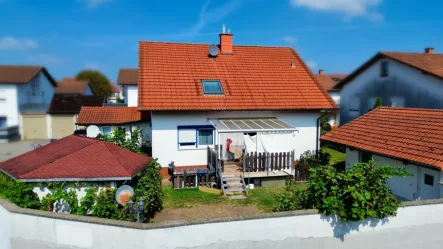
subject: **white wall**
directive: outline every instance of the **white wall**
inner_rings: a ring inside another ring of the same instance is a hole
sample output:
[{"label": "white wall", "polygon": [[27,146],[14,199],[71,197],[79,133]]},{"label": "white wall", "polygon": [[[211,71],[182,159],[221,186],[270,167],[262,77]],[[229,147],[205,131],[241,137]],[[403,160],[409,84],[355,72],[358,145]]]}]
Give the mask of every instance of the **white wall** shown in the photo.
[{"label": "white wall", "polygon": [[7,118],[7,127],[16,126],[18,126],[20,122],[19,119],[18,101],[17,96],[17,86],[13,84],[0,84],[0,116],[3,116]]},{"label": "white wall", "polygon": [[126,104],[127,102],[128,106],[138,106],[138,86],[136,85],[125,85],[125,91],[126,89],[125,96],[125,102]]},{"label": "white wall", "polygon": [[441,248],[443,228],[443,203],[399,208],[397,216],[382,220],[369,220],[362,222],[343,223],[339,221],[335,223],[336,219],[317,214],[301,215],[272,218],[251,219],[247,220],[167,227],[157,227],[145,230],[125,227],[121,224],[116,226],[58,219],[10,212],[0,205],[0,244],[2,249],[21,248],[69,248],[90,249],[127,248],[136,249],[149,248],[153,249],[192,248],[230,248],[234,249],[261,248],[293,248],[314,249],[318,248],[339,249],[363,249],[382,248],[390,249]]},{"label": "white wall", "polygon": [[[388,59],[381,59],[365,70],[357,76],[351,81],[344,85],[340,92],[341,124],[342,126],[354,118],[364,114],[372,108],[370,102],[375,101],[375,98],[379,96],[383,98],[383,105],[388,106],[395,101],[396,107],[433,108],[443,108],[443,80],[437,78],[423,73],[419,70],[414,69],[396,61]],[[389,61],[389,77],[380,77],[380,67],[382,61]],[[352,115],[349,111],[353,101],[359,101],[360,114]]]},{"label": "white wall", "polygon": [[340,105],[340,91],[329,91],[329,93],[332,98],[335,102],[336,104]]},{"label": "white wall", "polygon": [[[307,150],[315,150],[316,142],[316,131],[317,119],[321,113],[274,112],[153,112],[151,117],[152,123],[152,141],[153,157],[159,159],[159,163],[166,168],[170,162],[174,161],[176,166],[188,166],[207,165],[207,153],[206,148],[198,149],[178,149],[178,138],[177,127],[187,125],[211,125],[208,119],[226,118],[269,117],[277,117],[300,130],[294,133],[294,138],[295,158],[298,159],[300,154]],[[224,137],[220,139],[223,144],[223,148],[226,148],[226,139]]]},{"label": "white wall", "polygon": [[[399,168],[404,167],[413,176],[405,177],[394,177],[388,181],[389,187],[396,196],[406,200],[424,200],[440,198],[440,185],[441,171],[428,168],[409,163],[406,166],[402,161],[374,154],[373,155],[373,159],[377,165],[387,165]],[[355,149],[352,152],[348,147],[346,150],[346,170],[348,170],[356,163],[360,162],[360,151]],[[427,174],[434,177],[434,182],[433,187],[424,183],[424,175]]]}]

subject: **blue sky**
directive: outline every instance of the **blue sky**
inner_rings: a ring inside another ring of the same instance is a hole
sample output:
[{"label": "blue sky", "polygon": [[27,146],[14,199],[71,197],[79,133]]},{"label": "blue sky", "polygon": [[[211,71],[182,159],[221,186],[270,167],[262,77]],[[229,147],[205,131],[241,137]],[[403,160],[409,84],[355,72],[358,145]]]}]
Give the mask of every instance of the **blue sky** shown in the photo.
[{"label": "blue sky", "polygon": [[432,46],[436,48],[436,52],[443,52],[443,20],[441,13],[443,2],[438,0],[405,1],[393,0],[217,0],[176,0],[160,1],[126,0],[47,0],[43,1],[27,0],[0,0],[0,64],[33,64],[46,66],[51,74],[57,79],[74,75],[80,70],[87,68],[99,69],[115,83],[119,67],[138,67],[138,40],[204,43],[218,43],[218,35],[223,23],[234,33],[234,44],[248,45],[291,46],[298,51],[314,72],[321,68],[327,73],[349,73],[378,51],[399,51],[422,52],[424,47]]}]

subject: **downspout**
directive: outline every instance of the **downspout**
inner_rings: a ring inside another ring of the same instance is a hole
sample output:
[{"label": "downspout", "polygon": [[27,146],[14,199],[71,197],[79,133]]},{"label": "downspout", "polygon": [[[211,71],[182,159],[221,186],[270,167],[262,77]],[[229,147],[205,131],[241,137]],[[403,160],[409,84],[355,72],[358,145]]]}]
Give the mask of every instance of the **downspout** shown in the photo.
[{"label": "downspout", "polygon": [[317,130],[316,137],[316,156],[318,156],[319,150],[319,144],[320,128],[321,130],[320,126],[320,122],[321,118],[322,118],[328,114],[325,110],[323,110],[321,111],[322,115],[317,119],[317,128],[316,132]]}]

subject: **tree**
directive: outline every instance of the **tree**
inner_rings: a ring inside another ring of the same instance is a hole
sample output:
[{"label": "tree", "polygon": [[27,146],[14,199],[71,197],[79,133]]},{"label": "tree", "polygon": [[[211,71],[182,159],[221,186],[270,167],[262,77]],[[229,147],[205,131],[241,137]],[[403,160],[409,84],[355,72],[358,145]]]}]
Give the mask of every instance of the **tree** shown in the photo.
[{"label": "tree", "polygon": [[76,76],[77,81],[78,80],[84,80],[89,81],[94,95],[99,96],[106,97],[110,96],[113,92],[112,84],[108,78],[105,75],[98,71],[92,70],[84,70],[79,72]]},{"label": "tree", "polygon": [[[310,180],[306,191],[296,191],[292,189],[280,197],[288,197],[280,199],[280,205],[279,210],[283,211],[293,209],[291,208],[304,209],[315,208],[325,215],[338,215],[343,221],[357,221],[369,218],[383,219],[389,216],[395,216],[398,208],[402,203],[396,198],[389,188],[387,184],[388,179],[397,176],[401,177],[412,176],[403,168],[395,168],[388,165],[384,165],[376,166],[373,160],[366,163],[358,163],[352,166],[350,170],[346,172],[337,171],[336,167],[330,166],[325,166],[310,169]],[[298,202],[300,203],[291,203],[291,201]]]},{"label": "tree", "polygon": [[111,135],[107,134],[103,134],[101,133],[95,138],[102,140],[113,143],[119,146],[140,154],[142,153],[141,147],[142,147],[141,131],[140,130],[136,130],[132,131],[131,136],[128,140],[126,137],[126,133],[125,130],[121,128],[116,128],[118,129],[114,129]]},{"label": "tree", "polygon": [[377,97],[375,101],[374,105],[372,109],[375,109],[382,106],[382,101],[381,97]]}]

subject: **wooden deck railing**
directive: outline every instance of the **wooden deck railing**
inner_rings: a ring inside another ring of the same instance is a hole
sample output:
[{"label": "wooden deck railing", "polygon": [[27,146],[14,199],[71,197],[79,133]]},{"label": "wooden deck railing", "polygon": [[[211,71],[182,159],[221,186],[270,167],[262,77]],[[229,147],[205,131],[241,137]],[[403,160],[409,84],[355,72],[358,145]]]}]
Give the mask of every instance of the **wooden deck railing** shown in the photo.
[{"label": "wooden deck railing", "polygon": [[287,169],[289,170],[294,167],[294,152],[284,152],[274,153],[258,152],[260,153],[254,152],[249,153],[245,153],[244,158],[243,164],[243,168],[244,172],[258,172],[279,170],[283,170]]},{"label": "wooden deck railing", "polygon": [[173,188],[176,189],[191,188],[195,188],[199,186],[212,187],[217,184],[217,180],[216,177],[214,173],[210,171],[202,172],[198,170],[185,170],[178,172],[174,172],[173,177]]}]

